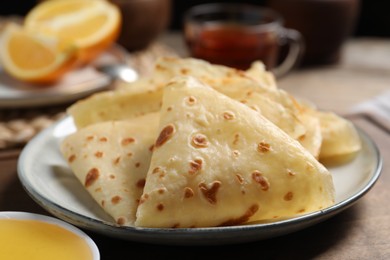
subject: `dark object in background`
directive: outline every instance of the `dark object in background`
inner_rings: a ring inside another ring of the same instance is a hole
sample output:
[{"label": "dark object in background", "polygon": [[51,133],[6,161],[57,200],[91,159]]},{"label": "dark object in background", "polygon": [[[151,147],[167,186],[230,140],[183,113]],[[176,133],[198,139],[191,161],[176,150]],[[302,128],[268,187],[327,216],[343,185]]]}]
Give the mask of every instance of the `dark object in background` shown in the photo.
[{"label": "dark object in background", "polygon": [[[358,37],[361,36],[367,36],[390,37],[390,17],[389,13],[390,5],[390,1],[380,0],[360,0],[360,12],[355,30],[354,29],[353,35]],[[183,13],[190,7],[198,4],[214,2],[218,2],[220,1],[200,0],[172,0],[172,16],[170,28],[174,30],[178,30],[182,29],[182,25]],[[228,0],[224,0],[224,2],[234,3],[232,2],[249,3],[259,5],[265,5],[267,0]],[[282,0],[285,1],[295,1],[293,0]],[[338,0],[331,0],[336,1]]]},{"label": "dark object in background", "polygon": [[389,13],[390,7],[390,1],[380,0],[361,0],[360,2],[361,4],[360,13],[357,25],[355,31],[354,36],[367,36],[386,37],[390,37],[390,17]]},{"label": "dark object in background", "polygon": [[295,29],[300,32],[303,36],[305,44],[305,51],[301,61],[302,66],[308,65],[331,64],[335,63],[339,61],[342,48],[345,41],[353,34],[358,16],[359,12],[359,0],[288,0],[268,0],[268,6],[279,12],[285,20],[286,27]]},{"label": "dark object in background", "polygon": [[121,32],[117,41],[121,45],[130,51],[134,51],[144,49],[164,31],[169,26],[171,15],[171,0],[109,0],[113,3],[120,7],[122,14],[122,25]]}]

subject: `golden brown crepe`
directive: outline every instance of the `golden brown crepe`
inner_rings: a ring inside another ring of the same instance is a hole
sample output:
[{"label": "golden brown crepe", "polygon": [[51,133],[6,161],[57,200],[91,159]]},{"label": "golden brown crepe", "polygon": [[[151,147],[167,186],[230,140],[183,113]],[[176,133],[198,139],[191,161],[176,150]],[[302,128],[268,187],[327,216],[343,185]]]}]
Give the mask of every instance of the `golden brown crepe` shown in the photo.
[{"label": "golden brown crepe", "polygon": [[251,77],[257,81],[263,86],[268,88],[275,89],[277,88],[276,80],[274,74],[271,72],[266,70],[265,64],[260,61],[256,61],[252,63],[250,68],[244,72]]},{"label": "golden brown crepe", "polygon": [[133,89],[123,89],[100,92],[92,95],[87,98],[78,101],[67,109],[67,113],[72,116],[75,124],[78,129],[100,122],[116,120],[124,120],[154,112],[158,112],[161,106],[162,89],[157,90],[153,90],[142,88],[135,88]]},{"label": "golden brown crepe", "polygon": [[304,126],[306,130],[306,133],[300,137],[299,138],[298,140],[302,146],[306,149],[317,159],[319,158],[321,147],[322,147],[323,139],[321,128],[320,120],[312,114],[307,112],[302,112],[300,118],[300,119]]},{"label": "golden brown crepe", "polygon": [[191,77],[180,77],[170,82],[164,91],[163,103],[160,115],[159,135],[156,141],[144,189],[137,212],[135,225],[147,227],[195,227],[233,225],[250,221],[288,217],[322,209],[334,204],[334,188],[331,174],[305,149],[300,144],[271,122],[248,107],[220,93]]},{"label": "golden brown crepe", "polygon": [[[201,60],[189,58],[185,59],[173,58],[161,58],[156,63],[155,70],[151,77],[139,80],[115,91],[99,93],[85,100],[79,101],[67,110],[73,116],[75,123],[78,128],[100,121],[125,119],[151,112],[158,111],[161,105],[162,94],[165,86],[172,78],[178,75],[191,75],[208,84],[218,91],[228,96],[245,104],[260,113],[279,127],[295,139],[297,139],[305,134],[306,130],[303,124],[299,119],[299,111],[296,107],[293,99],[288,93],[273,86],[262,86],[266,84],[273,84],[270,79],[261,81],[261,77],[255,78],[250,75],[256,72],[248,73],[223,66],[211,64]],[[252,71],[261,71],[255,65]]]},{"label": "golden brown crepe", "polygon": [[319,119],[321,125],[321,129],[322,139],[323,139],[319,156],[319,160],[324,163],[328,165],[335,165],[344,163],[354,158],[361,149],[361,142],[360,137],[355,126],[349,121],[339,116],[332,112],[315,111],[314,112]]},{"label": "golden brown crepe", "polygon": [[142,193],[155,139],[158,122],[157,114],[150,114],[125,121],[110,121],[94,124],[79,130],[71,135],[65,138],[61,145],[61,151],[75,175],[99,205],[120,225],[133,225],[135,218],[135,214],[139,199]]},{"label": "golden brown crepe", "polygon": [[299,117],[306,129],[306,133],[299,140],[302,145],[307,149],[319,160],[328,166],[333,166],[346,163],[356,157],[361,149],[361,142],[359,134],[354,124],[346,119],[332,112],[319,110],[314,104],[306,100],[296,100],[296,104],[300,111],[300,115]]}]

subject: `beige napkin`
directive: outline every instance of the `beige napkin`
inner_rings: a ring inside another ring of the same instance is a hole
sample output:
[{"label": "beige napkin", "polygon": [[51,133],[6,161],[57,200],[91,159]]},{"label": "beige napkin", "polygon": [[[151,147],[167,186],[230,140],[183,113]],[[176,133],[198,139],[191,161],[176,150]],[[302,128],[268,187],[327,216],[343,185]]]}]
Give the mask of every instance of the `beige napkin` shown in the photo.
[{"label": "beige napkin", "polygon": [[386,132],[390,134],[390,90],[389,90],[369,100],[352,107],[346,117],[350,118],[359,116],[363,116],[375,124]]}]

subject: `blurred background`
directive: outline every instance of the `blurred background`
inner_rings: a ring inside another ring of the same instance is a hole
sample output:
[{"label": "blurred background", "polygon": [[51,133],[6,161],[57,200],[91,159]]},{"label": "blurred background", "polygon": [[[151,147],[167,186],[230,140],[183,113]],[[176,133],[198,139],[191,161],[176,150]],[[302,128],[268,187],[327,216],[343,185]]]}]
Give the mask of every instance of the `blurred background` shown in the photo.
[{"label": "blurred background", "polygon": [[[389,8],[390,4],[389,1],[381,0],[360,0],[360,8],[357,20],[356,25],[353,31],[353,36],[367,36],[390,37],[390,21]],[[172,15],[169,28],[173,30],[180,30],[182,27],[182,17],[184,12],[191,6],[203,3],[217,2],[219,1],[193,0],[172,0]],[[0,11],[0,15],[24,15],[36,4],[37,0],[13,0],[11,4],[1,7]],[[264,0],[248,0],[236,1],[226,0],[223,2],[238,2],[262,5],[268,5],[270,1]],[[343,2],[343,0],[304,0],[304,2]],[[281,0],[285,2],[303,1],[301,0]],[[138,1],[136,0],[124,0],[127,1]]]},{"label": "blurred background", "polygon": [[[385,38],[390,37],[390,27],[389,2],[381,0],[246,0],[240,1],[224,0],[230,3],[238,2],[270,7],[279,12],[284,19],[284,25],[288,28],[296,29],[302,34],[306,45],[304,54],[300,62],[300,66],[329,64],[336,63],[340,58],[341,48],[345,40],[350,37],[376,37]],[[172,31],[183,31],[183,16],[191,6],[207,3],[219,1],[195,0],[147,0],[148,3],[159,2],[160,5],[154,4],[153,15],[140,14],[144,9],[138,6],[136,13],[130,12],[125,15],[128,22],[132,24],[132,18],[136,24],[146,24],[142,27],[138,26],[136,30],[143,32],[145,37],[137,37],[128,33],[121,38],[131,38],[131,41],[124,39],[119,40],[129,44],[127,50],[143,49],[160,31],[166,28]],[[12,5],[3,6],[0,11],[0,16],[16,15],[23,16],[38,2],[43,0],[14,0]],[[137,4],[141,0],[111,0],[112,2]],[[280,59],[283,59],[283,53],[287,51],[282,49]],[[164,11],[166,7],[170,8],[170,12]],[[159,23],[163,28],[157,28]],[[145,35],[148,30],[149,36]],[[159,11],[159,15],[154,14]]]}]

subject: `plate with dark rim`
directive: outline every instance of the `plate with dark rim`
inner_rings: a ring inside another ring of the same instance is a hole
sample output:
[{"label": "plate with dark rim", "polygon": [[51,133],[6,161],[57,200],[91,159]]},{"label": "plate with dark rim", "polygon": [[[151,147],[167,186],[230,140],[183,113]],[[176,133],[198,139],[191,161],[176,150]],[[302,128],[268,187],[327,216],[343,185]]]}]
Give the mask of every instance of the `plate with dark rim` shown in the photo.
[{"label": "plate with dark rim", "polygon": [[335,204],[325,209],[291,218],[270,222],[250,223],[242,225],[221,227],[191,228],[160,228],[120,227],[106,214],[87,192],[75,177],[62,156],[58,147],[64,138],[76,130],[71,117],[66,117],[40,133],[27,144],[20,155],[18,163],[18,176],[25,190],[36,202],[53,215],[76,226],[109,236],[134,241],[157,244],[174,245],[201,245],[234,244],[266,239],[291,233],[319,223],[337,214],[351,206],[361,198],[373,187],[380,175],[382,167],[382,161],[380,153],[375,143],[364,131],[358,130],[362,141],[362,149],[355,159],[343,165],[335,167],[328,167],[333,176],[336,193],[336,200]]}]

